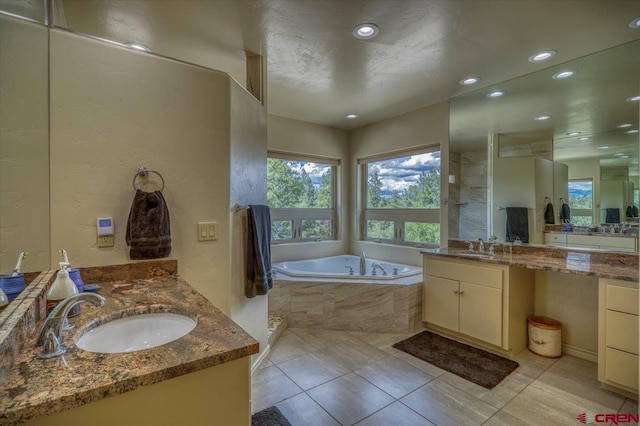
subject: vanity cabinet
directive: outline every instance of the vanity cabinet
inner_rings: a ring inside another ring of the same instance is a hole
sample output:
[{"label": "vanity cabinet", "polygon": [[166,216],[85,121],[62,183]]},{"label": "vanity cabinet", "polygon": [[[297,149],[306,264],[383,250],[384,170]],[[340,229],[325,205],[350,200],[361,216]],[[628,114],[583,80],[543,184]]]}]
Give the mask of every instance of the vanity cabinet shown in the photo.
[{"label": "vanity cabinet", "polygon": [[520,268],[486,264],[474,261],[453,259],[434,259],[426,256],[424,264],[423,319],[429,327],[451,333],[462,339],[468,338],[475,343],[488,344],[510,354],[514,354],[527,347],[527,316],[533,314],[534,288],[534,276],[533,271]]},{"label": "vanity cabinet", "polygon": [[638,239],[634,238],[617,236],[585,235],[566,233],[552,233],[546,232],[544,238],[545,244],[549,245],[575,247],[582,248],[590,248],[623,251],[638,251]]},{"label": "vanity cabinet", "polygon": [[607,387],[612,387],[633,394],[638,394],[638,364],[639,324],[638,283],[602,278],[599,281],[599,314],[598,337],[598,379]]}]

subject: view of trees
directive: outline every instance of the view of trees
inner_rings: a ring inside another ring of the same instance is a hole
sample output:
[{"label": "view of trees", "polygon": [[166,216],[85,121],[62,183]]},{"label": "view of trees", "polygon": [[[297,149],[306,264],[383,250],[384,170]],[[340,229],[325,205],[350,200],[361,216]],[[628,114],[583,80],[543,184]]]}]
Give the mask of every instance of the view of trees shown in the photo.
[{"label": "view of trees", "polygon": [[[572,211],[575,210],[592,210],[593,206],[593,185],[591,180],[587,180],[583,181],[575,181],[569,182],[569,205]],[[590,215],[576,215],[572,214],[570,220],[571,223],[576,226],[592,226],[593,217]]]},{"label": "view of trees", "polygon": [[[268,158],[267,169],[267,202],[270,208],[332,208],[332,169],[330,165],[272,158]],[[328,220],[303,220],[301,228],[302,238],[328,237],[332,236],[332,223]],[[277,220],[272,222],[272,240],[292,239],[292,221]],[[322,171],[321,179],[319,184],[314,185],[311,178],[301,165],[306,164]]]},{"label": "view of trees", "polygon": [[[390,195],[385,196],[382,181],[378,172],[374,170],[368,174],[367,191],[367,208],[374,209],[383,209],[387,208],[402,209],[420,208],[425,209],[440,209],[440,171],[433,166],[427,171],[422,171],[417,182],[403,190],[393,190]],[[406,222],[404,230],[404,240],[409,242],[438,244],[440,237],[440,225],[435,223]],[[394,221],[370,220],[367,223],[367,236],[371,238],[394,239]]]}]

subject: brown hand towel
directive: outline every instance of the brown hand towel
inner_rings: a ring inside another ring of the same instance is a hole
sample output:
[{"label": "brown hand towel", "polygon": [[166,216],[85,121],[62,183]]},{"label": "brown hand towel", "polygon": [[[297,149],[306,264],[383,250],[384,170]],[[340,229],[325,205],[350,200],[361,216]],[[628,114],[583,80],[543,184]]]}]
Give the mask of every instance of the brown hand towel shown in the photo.
[{"label": "brown hand towel", "polygon": [[171,237],[169,212],[164,198],[161,191],[145,192],[137,189],[131,208],[127,225],[126,242],[130,247],[130,259],[150,259],[168,257],[171,251]]}]

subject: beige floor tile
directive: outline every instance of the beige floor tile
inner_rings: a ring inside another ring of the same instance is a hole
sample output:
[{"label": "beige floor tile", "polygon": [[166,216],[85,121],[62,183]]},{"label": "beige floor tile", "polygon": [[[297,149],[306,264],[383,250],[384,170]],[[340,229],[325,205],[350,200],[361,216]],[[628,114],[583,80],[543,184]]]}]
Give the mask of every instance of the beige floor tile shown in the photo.
[{"label": "beige floor tile", "polygon": [[312,398],[333,417],[344,425],[351,425],[365,418],[395,401],[393,398],[354,373],[346,375],[312,389],[306,393]]},{"label": "beige floor tile", "polygon": [[331,362],[315,354],[307,354],[289,361],[278,364],[278,367],[302,389],[307,390],[341,376],[350,372],[350,370],[336,363]]},{"label": "beige floor tile", "polygon": [[391,425],[396,426],[430,426],[435,425],[400,402],[395,402],[356,424],[356,426],[387,426]]},{"label": "beige floor tile", "polygon": [[498,409],[467,393],[439,379],[434,380],[403,398],[400,401],[432,422],[438,425],[479,425],[490,418]]},{"label": "beige floor tile", "polygon": [[353,339],[353,337],[348,331],[329,330],[310,328],[288,328],[291,332],[301,338],[304,342],[315,350],[318,350],[342,341]]},{"label": "beige floor tile", "polygon": [[359,339],[341,342],[326,348],[318,352],[323,358],[329,361],[334,362],[354,371],[367,365],[389,356],[386,352],[382,351],[371,345]]},{"label": "beige floor tile", "polygon": [[[529,424],[521,420],[512,416],[501,410],[500,410],[490,418],[487,422],[483,423],[483,426],[526,426]],[[576,424],[579,425],[579,423]]]},{"label": "beige floor tile", "polygon": [[302,392],[302,390],[281,371],[274,365],[259,370],[254,373],[252,377],[252,412],[256,412],[269,407],[285,399]]},{"label": "beige floor tile", "polygon": [[526,377],[509,375],[500,383],[491,389],[485,388],[449,372],[442,374],[438,379],[443,381],[480,399],[497,408],[501,408],[505,405],[527,386],[530,382]]},{"label": "beige floor tile", "polygon": [[535,379],[557,362],[557,359],[551,359],[542,357],[534,354],[528,350],[524,350],[519,354],[512,358],[521,365],[513,372],[515,373]]},{"label": "beige floor tile", "polygon": [[259,369],[262,369],[271,366],[276,365],[268,358],[264,360],[259,367]]},{"label": "beige floor tile", "polygon": [[623,404],[622,408],[619,411],[619,413],[636,414],[638,414],[638,402],[627,398]]},{"label": "beige floor tile", "polygon": [[412,336],[415,333],[357,333],[356,337],[378,348],[387,352],[392,345],[405,339]]},{"label": "beige floor tile", "polygon": [[592,415],[596,414],[582,406],[572,402],[534,386],[529,386],[505,406],[502,411],[531,425],[550,426],[548,425],[561,426],[563,425],[572,426],[580,425],[577,420],[577,416],[585,412]]},{"label": "beige floor tile", "polygon": [[574,373],[583,375],[593,379],[597,379],[597,363],[572,356],[566,355],[559,359],[551,366],[549,370],[562,369]]},{"label": "beige floor tile", "polygon": [[446,371],[442,369],[419,358],[413,356],[405,352],[401,351],[397,351],[396,353],[393,353],[393,356],[398,358],[412,365],[429,374],[434,377],[438,377],[446,372]]},{"label": "beige floor tile", "polygon": [[602,389],[599,382],[595,379],[561,369],[550,369],[541,375],[531,386],[537,387],[560,397],[568,400],[582,407],[586,410],[605,413],[610,412],[616,413],[623,405],[625,398],[608,390]]},{"label": "beige floor tile", "polygon": [[305,393],[303,393],[283,401],[276,406],[293,426],[340,426],[338,422],[334,419],[323,409]]},{"label": "beige floor tile", "polygon": [[395,398],[400,398],[415,390],[426,383],[432,380],[434,377],[423,371],[393,356],[390,356],[381,360],[357,370],[356,373]]},{"label": "beige floor tile", "polygon": [[309,344],[289,329],[287,329],[280,338],[277,343],[271,350],[269,358],[274,364],[278,364],[318,350],[319,348]]}]

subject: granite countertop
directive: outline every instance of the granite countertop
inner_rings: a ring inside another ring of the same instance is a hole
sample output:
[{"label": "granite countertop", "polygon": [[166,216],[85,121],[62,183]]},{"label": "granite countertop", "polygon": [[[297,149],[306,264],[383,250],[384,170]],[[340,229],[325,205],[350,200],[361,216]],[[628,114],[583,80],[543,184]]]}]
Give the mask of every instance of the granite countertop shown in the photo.
[{"label": "granite countertop", "polygon": [[[69,320],[76,326],[74,330],[62,332],[62,343],[68,350],[63,356],[45,360],[35,358],[42,349],[31,344],[22,349],[0,388],[0,425],[14,424],[86,404],[105,397],[123,393],[141,387],[252,355],[258,352],[258,342],[177,275],[151,278],[114,281],[102,283],[99,293],[107,299],[102,308],[83,303],[81,314]],[[114,318],[122,316],[121,311],[126,311],[128,315],[149,312],[173,312],[186,314],[197,319],[197,325],[193,331],[180,339],[158,347],[130,353],[106,354],[91,353],[77,348],[74,343],[90,323],[107,317]],[[36,334],[30,337],[35,342]]]},{"label": "granite countertop", "polygon": [[572,250],[542,247],[512,246],[512,253],[504,252],[498,252],[492,256],[475,252],[470,252],[466,249],[460,248],[446,248],[423,250],[422,253],[428,256],[453,258],[471,260],[479,262],[534,269],[539,269],[572,274],[616,279],[628,281],[638,281],[638,253],[608,252],[598,252],[578,249]]}]

